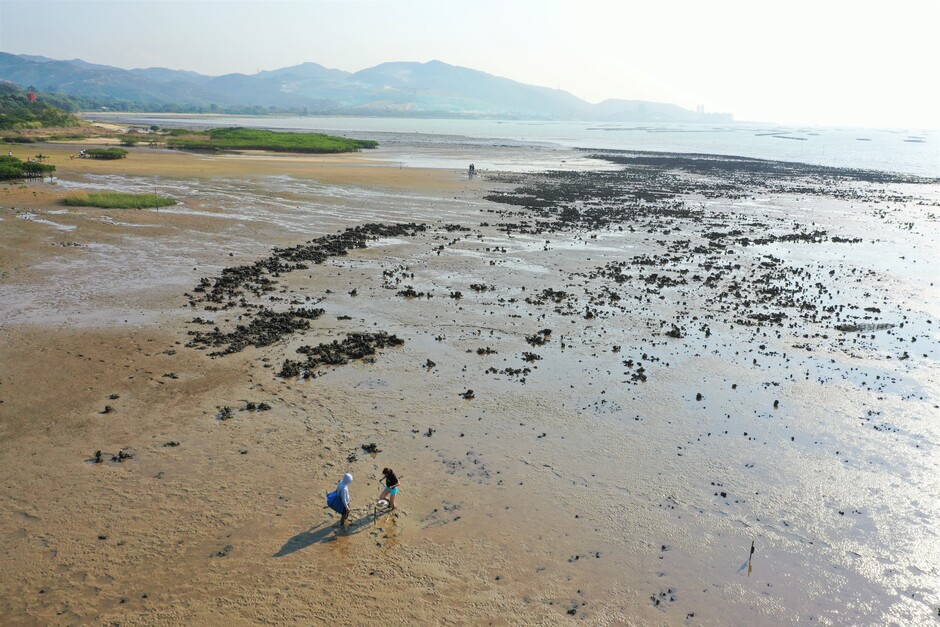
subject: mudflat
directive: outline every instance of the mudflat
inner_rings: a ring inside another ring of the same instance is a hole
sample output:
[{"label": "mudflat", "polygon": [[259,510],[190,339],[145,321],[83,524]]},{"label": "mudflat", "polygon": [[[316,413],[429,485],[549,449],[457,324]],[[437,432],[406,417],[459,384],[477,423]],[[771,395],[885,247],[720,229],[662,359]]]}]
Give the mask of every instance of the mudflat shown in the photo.
[{"label": "mudflat", "polygon": [[[752,160],[645,153],[596,153],[609,169],[526,174],[401,167],[389,153],[312,156],[257,154],[203,155],[137,147],[120,161],[71,160],[75,145],[41,145],[59,171],[52,181],[0,185],[0,550],[0,616],[14,623],[230,624],[331,622],[341,624],[553,624],[582,619],[594,624],[784,624],[807,621],[930,624],[938,610],[938,489],[938,259],[940,189],[934,180]],[[68,209],[58,203],[71,190],[159,192],[179,199],[175,207],[149,210]],[[351,525],[342,531],[324,499],[346,471],[353,473]],[[402,484],[397,513],[376,509],[382,467],[393,467]]]}]

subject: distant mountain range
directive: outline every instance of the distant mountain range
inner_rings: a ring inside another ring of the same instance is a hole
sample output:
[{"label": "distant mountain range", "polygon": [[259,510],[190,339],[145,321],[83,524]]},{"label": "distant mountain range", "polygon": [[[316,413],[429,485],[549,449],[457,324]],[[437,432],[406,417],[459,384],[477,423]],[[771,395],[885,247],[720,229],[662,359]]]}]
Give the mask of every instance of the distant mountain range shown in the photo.
[{"label": "distant mountain range", "polygon": [[574,120],[629,122],[723,123],[732,121],[731,114],[695,112],[670,104],[631,100],[608,100],[598,104],[590,104],[565,91],[523,84],[487,73],[440,62],[390,62],[352,73],[308,63],[249,75],[236,73],[213,77],[187,71],[153,68],[127,70],[78,60],[57,60],[36,56],[0,53],[0,78],[24,87],[70,96],[80,108],[104,110],[253,113],[285,112],[319,114]]}]

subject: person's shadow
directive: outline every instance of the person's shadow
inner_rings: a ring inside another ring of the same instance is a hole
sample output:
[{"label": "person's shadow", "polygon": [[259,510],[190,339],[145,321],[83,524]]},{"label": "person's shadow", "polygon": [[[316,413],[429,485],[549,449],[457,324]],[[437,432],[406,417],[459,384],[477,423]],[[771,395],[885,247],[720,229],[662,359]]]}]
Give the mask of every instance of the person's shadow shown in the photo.
[{"label": "person's shadow", "polygon": [[336,522],[328,521],[296,535],[289,539],[273,557],[282,557],[303,549],[314,544],[324,544],[335,540],[340,537],[354,535],[367,529],[373,521],[373,513],[368,513],[354,521],[350,521],[345,528],[341,528]]}]

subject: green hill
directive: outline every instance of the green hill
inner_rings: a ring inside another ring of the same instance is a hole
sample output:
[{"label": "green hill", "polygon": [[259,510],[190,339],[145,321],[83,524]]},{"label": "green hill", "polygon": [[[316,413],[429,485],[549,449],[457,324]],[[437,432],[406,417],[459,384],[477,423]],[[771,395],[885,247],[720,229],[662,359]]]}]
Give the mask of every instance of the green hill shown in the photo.
[{"label": "green hill", "polygon": [[[81,122],[75,115],[57,106],[42,94],[39,94],[35,102],[30,102],[27,91],[9,82],[0,82],[0,129],[7,130],[52,127],[63,127],[78,126]],[[62,98],[58,98],[55,102],[65,104]]]},{"label": "green hill", "polygon": [[309,63],[252,74],[233,73],[215,77],[166,68],[122,69],[77,60],[65,61],[0,52],[0,79],[73,98],[83,110],[264,114],[279,113],[350,115],[530,119],[639,122],[724,123],[733,121],[731,115],[695,112],[667,103],[613,100],[594,105],[561,90],[528,85],[469,68],[454,66],[440,61],[385,63],[353,73]]}]

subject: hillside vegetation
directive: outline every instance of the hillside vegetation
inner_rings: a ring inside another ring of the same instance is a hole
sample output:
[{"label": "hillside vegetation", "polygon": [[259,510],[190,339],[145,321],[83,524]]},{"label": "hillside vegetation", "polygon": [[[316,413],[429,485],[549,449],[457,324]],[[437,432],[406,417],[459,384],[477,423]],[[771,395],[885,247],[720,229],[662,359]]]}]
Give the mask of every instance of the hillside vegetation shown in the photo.
[{"label": "hillside vegetation", "polygon": [[648,123],[732,123],[732,115],[687,110],[673,104],[631,100],[610,100],[594,105],[562,90],[525,84],[469,68],[451,65],[440,61],[384,63],[352,73],[309,63],[251,74],[231,74],[212,76],[164,68],[140,68],[131,70],[74,60],[66,61],[0,52],[0,77],[22,86],[31,85],[48,92],[58,92],[74,104],[67,110],[217,113],[260,115],[275,114],[474,118],[641,122]]},{"label": "hillside vegetation", "polygon": [[261,150],[302,153],[333,153],[354,152],[378,147],[378,142],[371,140],[358,140],[315,133],[295,133],[243,128],[217,128],[196,134],[182,135],[166,138],[167,146],[181,149],[198,150]]},{"label": "hillside vegetation", "polygon": [[5,130],[31,129],[49,127],[65,127],[78,126],[81,122],[75,115],[50,103],[41,94],[36,102],[30,102],[25,90],[11,83],[0,82],[0,129]]}]

